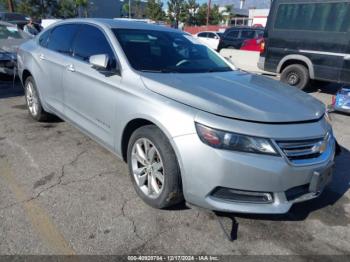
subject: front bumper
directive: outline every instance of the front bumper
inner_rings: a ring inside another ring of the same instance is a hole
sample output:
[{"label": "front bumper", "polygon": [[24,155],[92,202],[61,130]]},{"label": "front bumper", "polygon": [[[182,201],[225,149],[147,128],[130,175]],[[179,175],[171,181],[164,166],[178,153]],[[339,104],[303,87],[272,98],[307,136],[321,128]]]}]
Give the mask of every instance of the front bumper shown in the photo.
[{"label": "front bumper", "polygon": [[[209,209],[218,211],[263,214],[280,214],[288,212],[291,207],[294,203],[312,199],[320,195],[324,187],[321,187],[317,192],[310,192],[310,187],[316,172],[322,173],[332,169],[334,161],[335,142],[333,137],[330,139],[328,147],[328,158],[319,164],[310,165],[296,166],[288,162],[285,158],[278,156],[261,155],[223,150],[219,150],[208,146],[201,142],[197,134],[192,134],[174,138],[174,142],[180,161],[182,171],[183,189],[186,201],[194,205]],[[218,188],[228,188],[240,191],[261,192],[270,193],[273,200],[268,203],[259,203],[240,201],[230,201],[213,196],[213,192]],[[301,189],[306,188],[307,190],[301,191],[293,196],[293,190]],[[324,182],[324,186],[329,182],[331,176]]]},{"label": "front bumper", "polygon": [[0,59],[0,73],[1,73],[9,75],[13,75],[15,71],[16,67],[16,60],[2,59]]}]

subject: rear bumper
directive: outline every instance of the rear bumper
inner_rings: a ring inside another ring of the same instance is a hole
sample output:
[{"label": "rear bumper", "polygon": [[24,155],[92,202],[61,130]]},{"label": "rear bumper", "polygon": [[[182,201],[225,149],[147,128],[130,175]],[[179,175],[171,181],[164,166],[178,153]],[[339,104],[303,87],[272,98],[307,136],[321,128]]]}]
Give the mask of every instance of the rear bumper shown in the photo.
[{"label": "rear bumper", "polygon": [[265,57],[261,57],[261,55],[258,62],[258,68],[263,71],[265,71],[265,65],[264,67],[265,61]]},{"label": "rear bumper", "polygon": [[[332,153],[325,161],[316,165],[302,166],[294,166],[287,162],[283,157],[252,154],[221,150],[214,149],[202,143],[196,134],[178,137],[174,139],[176,149],[181,157],[182,169],[182,175],[184,194],[186,201],[196,206],[218,211],[245,213],[268,214],[282,214],[288,212],[291,207],[294,203],[309,200],[315,198],[321,194],[324,187],[315,192],[310,192],[310,184],[312,183],[315,171],[323,172],[332,168],[334,158],[335,144],[333,139],[329,149]],[[239,191],[267,193],[271,195],[272,199],[266,203],[258,202],[237,201],[218,197],[213,194],[217,188],[227,188]],[[329,183],[330,177],[324,183],[325,187]]]}]

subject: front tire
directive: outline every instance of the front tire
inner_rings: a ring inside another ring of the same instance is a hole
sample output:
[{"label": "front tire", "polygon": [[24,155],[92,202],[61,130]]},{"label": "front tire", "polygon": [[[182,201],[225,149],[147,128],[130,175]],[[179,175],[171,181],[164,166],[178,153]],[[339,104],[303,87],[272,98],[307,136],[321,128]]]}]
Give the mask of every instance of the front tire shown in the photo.
[{"label": "front tire", "polygon": [[41,104],[40,98],[37,89],[36,84],[33,78],[33,77],[30,76],[26,78],[24,87],[25,91],[25,97],[27,106],[29,113],[33,119],[39,122],[47,121],[49,117],[49,113],[45,112]]},{"label": "front tire", "polygon": [[159,128],[153,125],[148,125],[140,128],[135,131],[130,138],[128,146],[127,159],[132,182],[137,193],[146,203],[153,207],[161,209],[169,207],[179,203],[183,200],[181,176],[176,156],[167,138]]},{"label": "front tire", "polygon": [[297,64],[293,64],[288,66],[282,71],[281,76],[281,80],[282,82],[298,88],[302,90],[304,90],[308,85],[310,81],[309,72],[309,70],[303,65]]}]

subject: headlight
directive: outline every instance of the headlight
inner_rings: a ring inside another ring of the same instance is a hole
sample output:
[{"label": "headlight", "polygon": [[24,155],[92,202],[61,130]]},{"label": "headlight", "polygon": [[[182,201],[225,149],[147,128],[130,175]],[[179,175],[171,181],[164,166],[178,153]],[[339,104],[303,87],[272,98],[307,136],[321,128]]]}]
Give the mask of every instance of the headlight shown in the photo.
[{"label": "headlight", "polygon": [[278,155],[277,151],[272,143],[269,139],[238,134],[215,129],[208,127],[198,123],[195,123],[197,132],[202,142],[214,148],[245,152],[253,153],[274,155]]}]

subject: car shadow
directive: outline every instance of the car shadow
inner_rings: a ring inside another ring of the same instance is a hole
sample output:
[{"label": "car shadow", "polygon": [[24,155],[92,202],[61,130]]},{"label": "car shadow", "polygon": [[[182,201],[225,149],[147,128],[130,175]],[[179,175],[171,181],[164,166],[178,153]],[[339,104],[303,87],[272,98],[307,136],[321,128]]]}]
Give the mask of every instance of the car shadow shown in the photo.
[{"label": "car shadow", "polygon": [[327,94],[331,95],[335,95],[340,88],[344,86],[344,85],[336,83],[331,83],[319,81],[313,81],[310,85],[305,91],[305,92],[310,93],[315,93],[315,92]]},{"label": "car shadow", "polygon": [[24,95],[24,91],[20,81],[18,78],[13,79],[13,77],[11,76],[0,74],[0,99],[10,98],[13,97],[22,96]]}]

